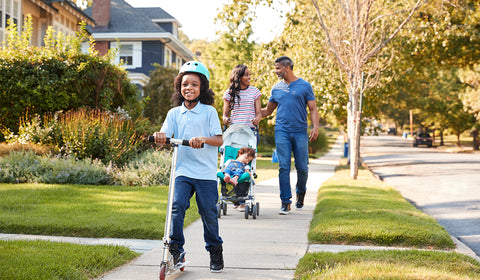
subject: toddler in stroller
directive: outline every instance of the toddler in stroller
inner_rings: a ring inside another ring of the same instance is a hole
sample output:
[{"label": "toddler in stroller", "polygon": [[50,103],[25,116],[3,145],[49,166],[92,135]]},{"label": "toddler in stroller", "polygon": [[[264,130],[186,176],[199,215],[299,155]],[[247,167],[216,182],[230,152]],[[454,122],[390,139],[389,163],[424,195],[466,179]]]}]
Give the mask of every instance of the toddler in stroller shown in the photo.
[{"label": "toddler in stroller", "polygon": [[256,153],[254,149],[249,147],[244,147],[238,150],[237,156],[235,160],[230,159],[225,162],[225,166],[222,170],[223,175],[224,175],[223,179],[225,183],[230,183],[235,186],[238,184],[239,180],[244,181],[248,180],[250,177],[250,166],[248,165],[255,157],[255,153]]},{"label": "toddler in stroller", "polygon": [[[222,211],[225,216],[227,212],[227,204],[241,205],[245,207],[245,217],[247,220],[250,214],[254,220],[259,213],[259,203],[255,202],[254,178],[256,178],[256,137],[254,133],[248,126],[240,125],[231,125],[224,133],[223,137],[224,141],[219,150],[221,154],[220,165],[220,170],[217,174],[219,182],[220,194],[217,206],[218,216],[220,219]],[[234,171],[229,167],[234,166]]]}]

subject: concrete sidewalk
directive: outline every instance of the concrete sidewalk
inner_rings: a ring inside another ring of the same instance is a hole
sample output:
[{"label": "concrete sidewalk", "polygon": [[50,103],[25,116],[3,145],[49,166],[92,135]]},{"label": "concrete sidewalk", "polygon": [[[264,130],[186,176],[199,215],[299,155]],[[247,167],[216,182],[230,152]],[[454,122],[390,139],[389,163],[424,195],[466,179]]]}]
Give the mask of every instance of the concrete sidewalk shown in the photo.
[{"label": "concrete sidewalk", "polygon": [[[260,203],[260,214],[255,220],[250,217],[246,220],[243,213],[233,209],[232,205],[228,205],[226,217],[222,215],[220,221],[220,234],[223,240],[225,269],[222,273],[210,273],[209,268],[209,255],[205,248],[202,223],[199,219],[184,230],[186,240],[185,249],[187,253],[186,258],[189,262],[183,272],[178,271],[168,275],[168,279],[292,279],[298,261],[308,250],[308,242],[307,235],[314,208],[316,204],[316,194],[319,186],[328,178],[332,176],[342,154],[340,142],[337,142],[329,153],[320,159],[311,161],[305,204],[303,211],[292,210],[290,214],[285,216],[278,215],[280,204],[278,185],[278,178],[261,182],[256,185],[255,201]],[[122,279],[135,280],[158,279],[163,247],[157,246],[130,263],[100,278],[104,280],[114,279],[118,280]],[[292,181],[296,181],[296,174],[292,173]]]}]

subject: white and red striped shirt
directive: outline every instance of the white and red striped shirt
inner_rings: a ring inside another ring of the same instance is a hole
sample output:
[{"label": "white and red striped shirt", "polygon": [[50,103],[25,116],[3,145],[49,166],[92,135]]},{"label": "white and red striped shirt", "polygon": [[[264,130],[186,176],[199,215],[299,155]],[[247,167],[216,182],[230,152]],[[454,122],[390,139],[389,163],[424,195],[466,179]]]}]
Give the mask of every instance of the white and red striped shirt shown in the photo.
[{"label": "white and red striped shirt", "polygon": [[[239,124],[246,125],[252,128],[255,128],[251,120],[255,118],[255,101],[261,97],[261,93],[257,87],[250,86],[246,88],[248,89],[240,90],[239,94],[240,100],[236,96],[234,103],[235,103],[231,112],[230,113],[230,124]],[[228,89],[223,95],[223,99],[230,102],[231,97]]]}]

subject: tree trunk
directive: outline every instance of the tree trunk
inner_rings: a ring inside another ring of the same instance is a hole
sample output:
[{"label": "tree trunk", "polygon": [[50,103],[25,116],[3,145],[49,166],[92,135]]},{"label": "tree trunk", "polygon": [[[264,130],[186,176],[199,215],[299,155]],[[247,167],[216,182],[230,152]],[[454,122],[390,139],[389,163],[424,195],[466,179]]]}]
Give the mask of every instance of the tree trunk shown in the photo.
[{"label": "tree trunk", "polygon": [[351,103],[351,111],[349,115],[351,119],[349,122],[349,131],[352,133],[349,135],[350,139],[349,147],[350,149],[350,171],[352,179],[356,180],[358,176],[359,160],[360,137],[361,119],[361,113],[359,109],[359,94],[358,90],[351,89],[352,94]]},{"label": "tree trunk", "polygon": [[479,142],[478,136],[479,134],[479,130],[477,129],[475,129],[472,134],[473,134],[473,150],[479,150],[480,143]]},{"label": "tree trunk", "polygon": [[444,140],[443,133],[443,129],[440,130],[440,135],[441,141],[440,142],[440,146],[444,146]]}]

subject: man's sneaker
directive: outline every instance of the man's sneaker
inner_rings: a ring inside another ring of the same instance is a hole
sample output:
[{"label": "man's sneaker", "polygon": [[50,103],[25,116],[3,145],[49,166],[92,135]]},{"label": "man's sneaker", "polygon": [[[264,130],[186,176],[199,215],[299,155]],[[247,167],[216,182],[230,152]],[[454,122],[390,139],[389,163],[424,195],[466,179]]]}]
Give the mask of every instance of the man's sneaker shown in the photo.
[{"label": "man's sneaker", "polygon": [[297,193],[296,196],[297,197],[296,208],[298,210],[302,210],[302,209],[304,205],[304,203],[305,193]]},{"label": "man's sneaker", "polygon": [[210,257],[210,271],[216,273],[222,272],[224,267],[223,256],[223,250],[222,245],[220,245],[216,247],[212,247],[209,249]]},{"label": "man's sneaker", "polygon": [[281,208],[278,213],[280,215],[288,215],[290,212],[291,208],[291,204],[289,203],[283,203],[282,201],[282,205]]},{"label": "man's sneaker", "polygon": [[185,252],[181,252],[179,249],[179,245],[176,243],[171,243],[169,246],[169,251],[172,257],[174,263],[174,267],[177,268],[183,267],[185,264]]}]

